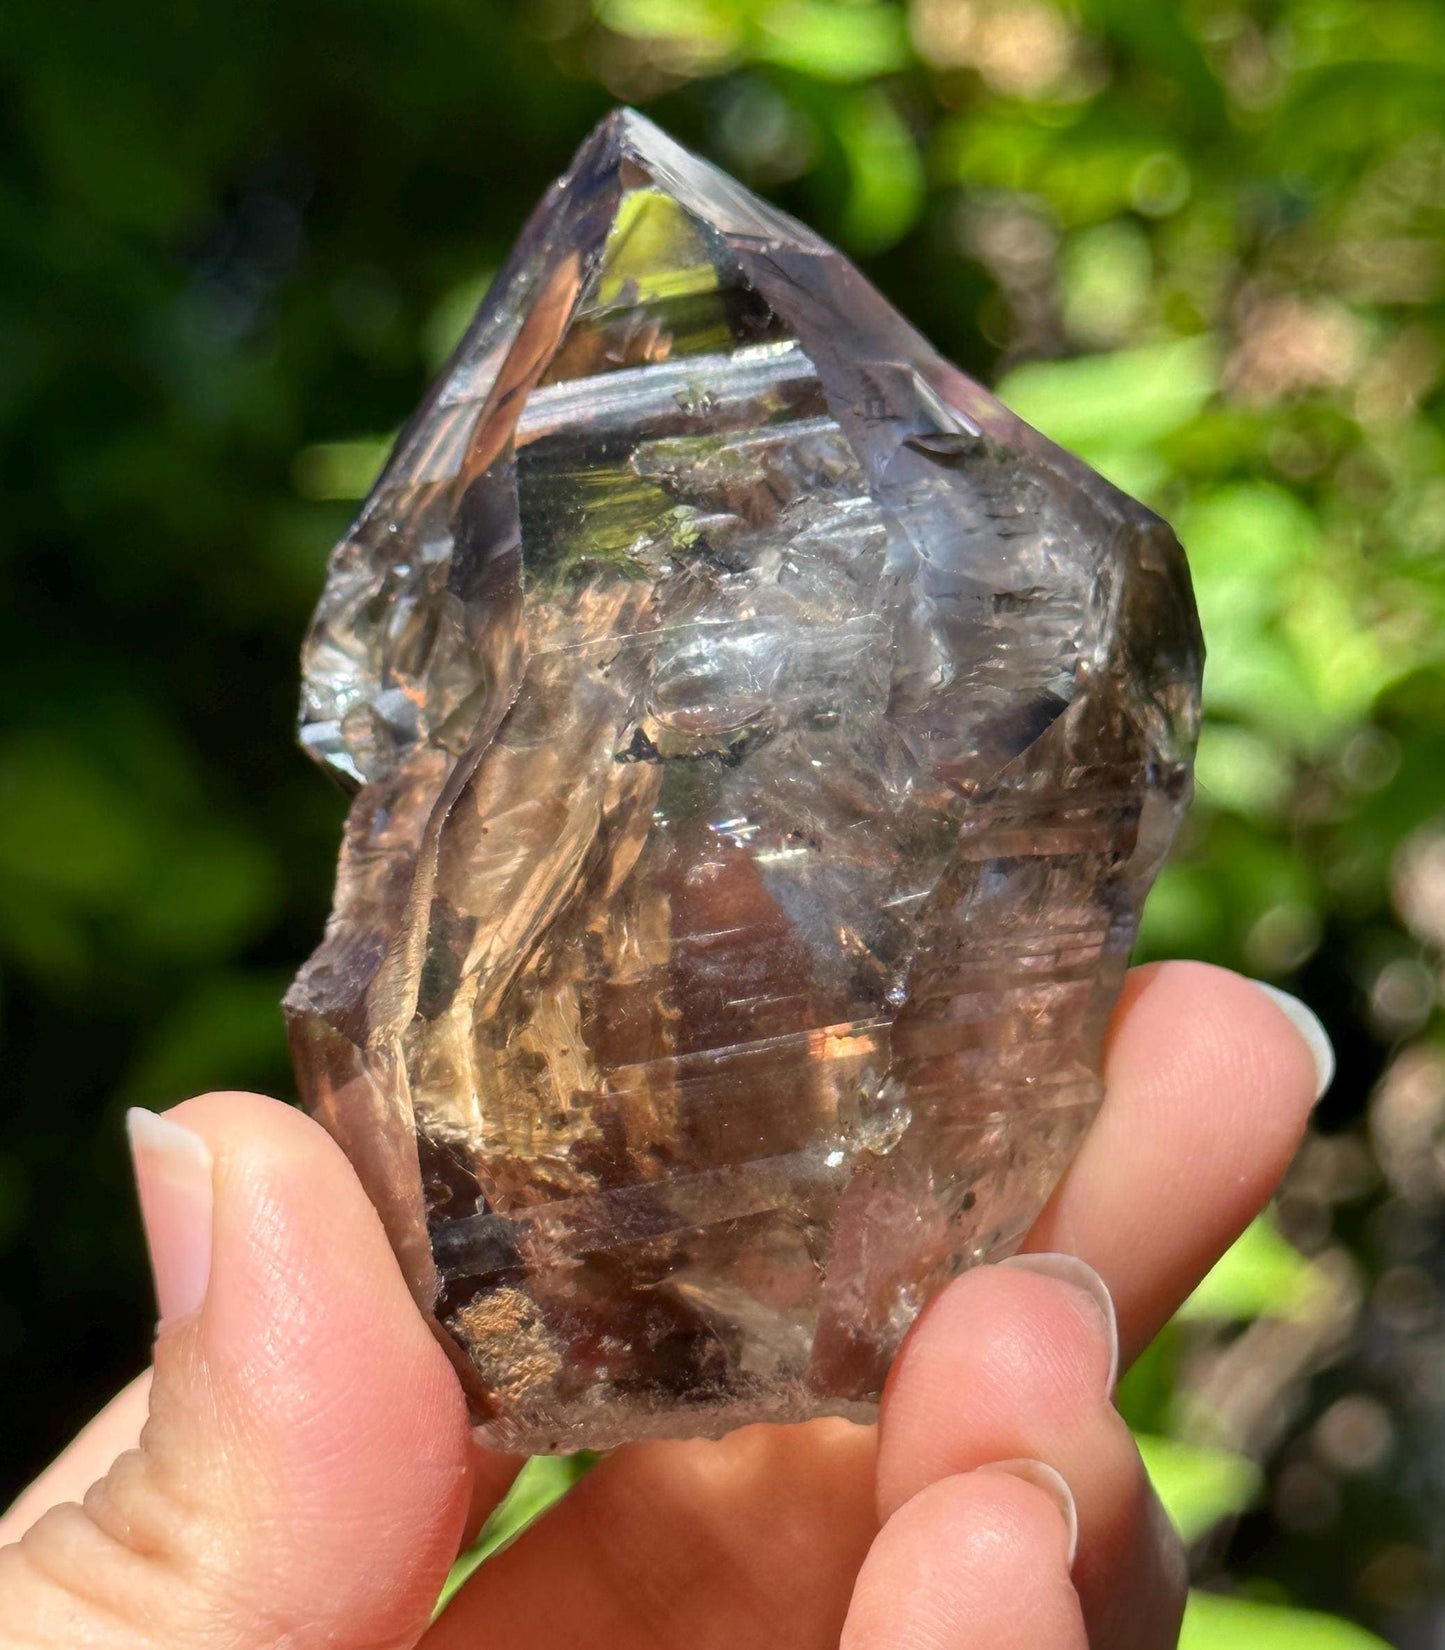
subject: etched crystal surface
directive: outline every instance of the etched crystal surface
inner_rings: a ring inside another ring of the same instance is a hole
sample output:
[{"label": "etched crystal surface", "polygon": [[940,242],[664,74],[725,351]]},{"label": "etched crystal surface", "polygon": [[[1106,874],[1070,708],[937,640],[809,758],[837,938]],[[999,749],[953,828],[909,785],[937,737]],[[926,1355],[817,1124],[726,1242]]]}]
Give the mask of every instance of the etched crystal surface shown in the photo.
[{"label": "etched crystal surface", "polygon": [[544,201],[334,557],[305,651],[304,746],[355,787],[330,926],[286,1000],[301,1084],[377,1202],[416,1296],[455,1358],[487,1441],[505,1449],[579,1449],[647,1435],[717,1433],[747,1420],[871,1415],[898,1341],[927,1296],[962,1267],[1009,1252],[1045,1200],[1099,1103],[1101,1042],[1146,891],[1187,800],[1202,651],[1183,554],[1165,524],[1034,432],[937,355],[835,250],[628,111],[604,121]]}]

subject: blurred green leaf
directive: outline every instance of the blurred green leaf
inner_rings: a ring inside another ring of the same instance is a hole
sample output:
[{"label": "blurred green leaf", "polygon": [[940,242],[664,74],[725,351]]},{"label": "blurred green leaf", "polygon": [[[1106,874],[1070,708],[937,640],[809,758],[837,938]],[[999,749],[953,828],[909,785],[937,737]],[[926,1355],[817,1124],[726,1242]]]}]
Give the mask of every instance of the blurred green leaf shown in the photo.
[{"label": "blurred green leaf", "polygon": [[1115,1394],[1115,1405],[1133,1432],[1151,1435],[1167,1433],[1175,1420],[1173,1396],[1179,1376],[1179,1361],[1182,1335],[1172,1320],[1139,1354],[1121,1375]]},{"label": "blurred green leaf", "polygon": [[1109,346],[1125,336],[1146,315],[1152,296],[1153,256],[1147,235],[1135,222],[1113,220],[1078,232],[1065,244],[1060,263],[1064,318],[1072,334],[1091,344]]},{"label": "blurred green leaf", "polygon": [[1398,646],[1390,652],[1362,616],[1356,594],[1312,568],[1293,578],[1283,614],[1283,628],[1305,669],[1312,694],[1325,715],[1341,726],[1363,719],[1378,694],[1391,682],[1411,670],[1418,660],[1412,649]]},{"label": "blurred green leaf", "polygon": [[1261,1216],[1251,1223],[1186,1300],[1177,1315],[1183,1320],[1249,1320],[1263,1316],[1307,1317],[1328,1287],[1316,1268],[1279,1234],[1268,1216]]},{"label": "blurred green leaf", "polygon": [[93,948],[87,928],[72,905],[51,898],[49,891],[6,878],[0,886],[0,952],[7,964],[53,990],[71,989],[83,982],[93,960]]},{"label": "blurred green leaf", "polygon": [[1199,37],[1179,8],[1164,6],[1140,6],[1129,0],[1085,0],[1084,15],[1104,26],[1106,33],[1131,48],[1138,58],[1188,92],[1188,108],[1179,112],[1179,124],[1196,123],[1218,133],[1225,108],[1218,79],[1212,74]]},{"label": "blurred green leaf", "polygon": [[293,478],[297,491],[305,498],[319,502],[360,500],[369,491],[386,460],[395,439],[393,435],[312,444],[298,452],[293,465]]},{"label": "blurred green leaf", "polygon": [[1006,189],[1039,198],[1062,227],[1074,228],[1102,223],[1130,209],[1168,210],[1181,203],[1188,190],[1187,168],[1182,192],[1177,178],[1172,182],[1173,199],[1167,204],[1156,198],[1161,157],[1167,170],[1169,151],[1161,149],[1159,132],[1118,122],[1106,104],[1102,111],[1005,107],[984,118],[971,117],[943,127],[938,149],[940,170],[965,188]]},{"label": "blurred green leaf", "polygon": [[1294,778],[1291,765],[1285,754],[1269,739],[1253,729],[1206,720],[1203,726],[1196,761],[1196,792],[1204,802],[1264,821],[1279,817],[1292,796]]},{"label": "blurred green leaf", "polygon": [[1245,1511],[1259,1493],[1264,1478],[1258,1466],[1243,1456],[1221,1450],[1200,1448],[1164,1437],[1136,1433],[1136,1441],[1149,1476],[1168,1515],[1186,1544],[1192,1543],[1222,1519]]},{"label": "blurred green leaf", "polygon": [[1226,486],[1201,495],[1178,512],[1176,524],[1190,557],[1201,618],[1210,645],[1205,684],[1205,706],[1270,731],[1296,748],[1318,750],[1362,710],[1389,678],[1374,641],[1322,562],[1318,522],[1299,500],[1277,485],[1255,482]]},{"label": "blurred green leaf", "polygon": [[1140,926],[1139,950],[1148,957],[1209,956],[1219,951],[1226,890],[1199,865],[1176,863],[1164,866],[1147,899]]},{"label": "blurred green leaf", "polygon": [[1180,532],[1185,541],[1197,585],[1209,594],[1220,587],[1244,607],[1251,592],[1258,608],[1260,594],[1268,596],[1274,581],[1287,572],[1312,565],[1319,551],[1319,527],[1307,507],[1286,489],[1275,484],[1254,482],[1225,487],[1195,497],[1180,513]]},{"label": "blurred green leaf", "polygon": [[1197,1591],[1191,1591],[1179,1642],[1179,1650],[1389,1650],[1384,1641],[1358,1627],[1333,1616]]},{"label": "blurred green leaf", "polygon": [[1213,395],[1218,379],[1217,347],[1207,338],[1191,338],[1065,362],[1038,363],[1016,369],[1000,382],[998,393],[1007,405],[1057,443],[1086,457],[1096,452],[1116,453],[1153,444],[1189,422]]},{"label": "blurred green leaf", "polygon": [[46,732],[14,734],[0,749],[0,870],[22,882],[43,884],[63,895],[111,906],[144,877],[152,861],[149,797],[119,789],[91,754]]},{"label": "blurred green leaf", "polygon": [[621,33],[642,38],[678,38],[697,43],[720,55],[730,51],[739,41],[741,7],[723,0],[599,0],[595,11],[602,22]]},{"label": "blurred green leaf", "polygon": [[598,0],[597,15],[609,28],[637,38],[675,41],[713,68],[735,55],[782,67],[824,82],[851,83],[904,69],[910,57],[903,11],[884,0],[749,0],[728,4],[721,0]]},{"label": "blurred green leaf", "polygon": [[231,951],[262,926],[274,907],[278,882],[274,860],[260,845],[230,830],[199,828],[165,857],[135,914],[132,930],[138,943],[177,957],[202,957]]},{"label": "blurred green leaf", "polygon": [[894,243],[914,225],[925,198],[923,166],[911,135],[888,96],[877,90],[851,96],[837,116],[835,130],[847,158],[850,172],[850,186],[843,214],[843,235],[850,245],[865,251],[880,250]]},{"label": "blurred green leaf", "polygon": [[826,81],[848,82],[869,79],[904,68],[909,57],[905,18],[899,8],[880,0],[780,0],[761,11],[751,53],[757,58]]},{"label": "blurred green leaf", "polygon": [[439,370],[460,342],[477,311],[491,284],[495,271],[483,270],[452,287],[438,300],[425,321],[422,333],[428,364],[434,370]]}]

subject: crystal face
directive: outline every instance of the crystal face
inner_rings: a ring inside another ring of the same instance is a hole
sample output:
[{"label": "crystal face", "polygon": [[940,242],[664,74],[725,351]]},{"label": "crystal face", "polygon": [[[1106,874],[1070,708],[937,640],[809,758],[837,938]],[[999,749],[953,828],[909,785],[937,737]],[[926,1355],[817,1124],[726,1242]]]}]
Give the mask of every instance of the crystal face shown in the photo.
[{"label": "crystal face", "polygon": [[508,1450],[580,1449],[651,1435],[715,1434],[749,1420],[872,1415],[893,1352],[924,1300],[960,1268],[1007,1254],[1036,1215],[1097,1108],[1102,1040],[1145,894],[1187,801],[1202,650],[1183,553],[1164,523],[1027,427],[935,353],[835,250],[628,111],[604,121],[544,201],[340,546],[306,644],[302,741],[355,788],[328,932],[286,999],[302,1091],[357,1164],[419,1300],[460,1369],[486,1442]]}]

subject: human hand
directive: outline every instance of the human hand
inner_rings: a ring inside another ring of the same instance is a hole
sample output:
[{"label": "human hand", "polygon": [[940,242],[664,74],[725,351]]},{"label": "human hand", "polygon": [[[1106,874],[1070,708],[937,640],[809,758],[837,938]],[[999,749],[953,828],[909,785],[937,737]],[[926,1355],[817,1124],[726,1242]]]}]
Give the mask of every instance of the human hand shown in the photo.
[{"label": "human hand", "polygon": [[492,1650],[826,1647],[854,1650],[1163,1650],[1174,1642],[1185,1589],[1183,1559],[1110,1397],[1117,1361],[1128,1364],[1269,1196],[1328,1077],[1329,1047],[1306,1011],[1285,1009],[1249,981],[1199,964],[1165,964],[1132,973],[1110,1036],[1106,1102],[1077,1160],[1024,1246],[1040,1259],[978,1269],[956,1280],[926,1311],[896,1360],[877,1432],[838,1422],[747,1429],[718,1442],[636,1444],[613,1452],[550,1515],[477,1573],[433,1627],[427,1621],[451,1559],[503,1493],[520,1463],[475,1448],[454,1371],[413,1305],[372,1210],[340,1152],[315,1123],[272,1100],[226,1093],[189,1101],[137,1130],[138,1165],[163,1317],[152,1371],[124,1390],[0,1521],[0,1644],[3,1650],[453,1650],[484,1643]]}]

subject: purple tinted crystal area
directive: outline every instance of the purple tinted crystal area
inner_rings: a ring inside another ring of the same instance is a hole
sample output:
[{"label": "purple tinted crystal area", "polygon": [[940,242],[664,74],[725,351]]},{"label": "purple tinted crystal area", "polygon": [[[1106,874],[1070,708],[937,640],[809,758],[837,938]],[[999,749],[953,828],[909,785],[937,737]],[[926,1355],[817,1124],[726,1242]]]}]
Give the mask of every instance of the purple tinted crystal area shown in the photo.
[{"label": "purple tinted crystal area", "polygon": [[329,930],[286,1000],[305,1098],[343,1143],[378,1206],[417,1297],[455,1358],[488,1443],[509,1450],[573,1449],[830,1413],[869,1418],[899,1340],[924,1301],[954,1272],[1009,1252],[1038,1212],[1099,1104],[1101,1041],[1146,893],[1188,798],[1202,651],[1184,557],[1165,524],[1023,424],[934,352],[837,252],[629,111],[607,119],[542,205],[340,546],[306,646],[302,742],[355,787]]}]

